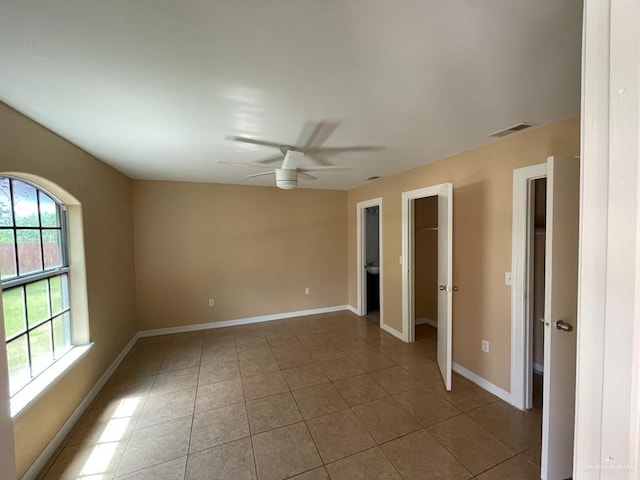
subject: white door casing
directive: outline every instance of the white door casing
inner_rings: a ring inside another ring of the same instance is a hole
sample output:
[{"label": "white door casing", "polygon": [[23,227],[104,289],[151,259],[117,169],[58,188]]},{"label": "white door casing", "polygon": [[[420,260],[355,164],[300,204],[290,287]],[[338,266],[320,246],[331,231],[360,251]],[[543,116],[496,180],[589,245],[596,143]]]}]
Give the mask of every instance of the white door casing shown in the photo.
[{"label": "white door casing", "polygon": [[403,297],[402,313],[403,317],[403,337],[406,342],[415,342],[414,273],[414,203],[416,199],[433,196],[438,196],[438,285],[445,288],[438,291],[438,363],[446,390],[451,390],[452,350],[452,297],[453,293],[452,274],[452,242],[453,238],[452,231],[453,224],[452,217],[453,188],[451,182],[409,191],[402,194],[402,269]]},{"label": "white door casing", "polygon": [[379,223],[379,278],[380,326],[384,329],[383,312],[383,235],[382,198],[378,197],[357,204],[356,220],[357,224],[356,232],[357,240],[356,264],[357,302],[357,314],[363,316],[367,314],[366,295],[367,288],[365,271],[366,263],[366,209],[375,206],[379,207],[378,219]]},{"label": "white door casing", "polygon": [[[560,480],[572,477],[574,434],[576,363],[578,271],[578,242],[580,191],[580,160],[575,158],[565,159],[549,157],[547,164],[547,221],[545,279],[545,367],[543,397],[543,417],[541,474],[543,480]],[[571,331],[560,329],[563,325]]]}]

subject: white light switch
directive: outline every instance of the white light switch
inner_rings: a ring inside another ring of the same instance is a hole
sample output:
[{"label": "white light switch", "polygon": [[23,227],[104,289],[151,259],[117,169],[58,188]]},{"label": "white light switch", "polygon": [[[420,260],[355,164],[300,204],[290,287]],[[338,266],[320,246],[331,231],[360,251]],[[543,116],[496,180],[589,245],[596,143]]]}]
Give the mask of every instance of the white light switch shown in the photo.
[{"label": "white light switch", "polygon": [[512,284],[512,273],[510,272],[505,272],[505,285],[507,286],[511,286]]},{"label": "white light switch", "polygon": [[401,266],[403,262],[402,261],[402,256],[399,256],[399,263]]}]

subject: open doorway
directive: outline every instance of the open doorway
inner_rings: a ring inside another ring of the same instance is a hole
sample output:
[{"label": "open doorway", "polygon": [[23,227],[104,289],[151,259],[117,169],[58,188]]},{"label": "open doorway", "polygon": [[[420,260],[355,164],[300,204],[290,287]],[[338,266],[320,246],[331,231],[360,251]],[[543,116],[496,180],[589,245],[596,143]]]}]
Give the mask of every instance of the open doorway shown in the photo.
[{"label": "open doorway", "polygon": [[426,351],[431,359],[437,359],[438,298],[438,196],[432,196],[416,199],[414,205],[414,227],[413,231],[414,255],[414,283],[415,293],[414,297],[415,341],[425,342],[430,348]]},{"label": "open doorway", "polygon": [[357,314],[361,316],[366,316],[376,322],[381,328],[386,329],[383,318],[383,271],[382,218],[383,214],[381,197],[357,203]]}]

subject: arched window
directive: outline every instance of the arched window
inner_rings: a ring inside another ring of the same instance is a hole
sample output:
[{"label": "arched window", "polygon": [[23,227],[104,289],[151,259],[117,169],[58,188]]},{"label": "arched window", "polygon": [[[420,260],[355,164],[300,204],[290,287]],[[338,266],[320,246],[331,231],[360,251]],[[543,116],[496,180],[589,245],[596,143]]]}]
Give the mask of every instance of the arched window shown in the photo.
[{"label": "arched window", "polygon": [[9,373],[10,393],[12,397],[58,360],[72,348],[72,330],[69,288],[69,263],[65,205],[52,195],[25,181],[9,177],[0,177],[0,279],[2,286],[3,315]]}]

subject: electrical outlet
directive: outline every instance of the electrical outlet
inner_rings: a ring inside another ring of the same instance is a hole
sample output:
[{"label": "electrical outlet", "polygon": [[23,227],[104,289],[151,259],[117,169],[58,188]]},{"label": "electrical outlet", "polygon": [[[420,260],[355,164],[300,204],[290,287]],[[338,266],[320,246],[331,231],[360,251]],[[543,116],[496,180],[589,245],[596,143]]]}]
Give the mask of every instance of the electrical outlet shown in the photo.
[{"label": "electrical outlet", "polygon": [[510,272],[505,272],[505,285],[507,286],[511,286],[512,284],[512,273]]},{"label": "electrical outlet", "polygon": [[215,304],[215,302],[213,298],[210,298],[208,301],[208,303],[209,307],[213,307]]},{"label": "electrical outlet", "polygon": [[482,351],[486,353],[489,353],[490,345],[489,346],[489,341],[485,340],[482,340],[481,345]]},{"label": "electrical outlet", "polygon": [[306,287],[308,288],[305,288],[305,294],[308,295],[310,294],[310,288]]}]

